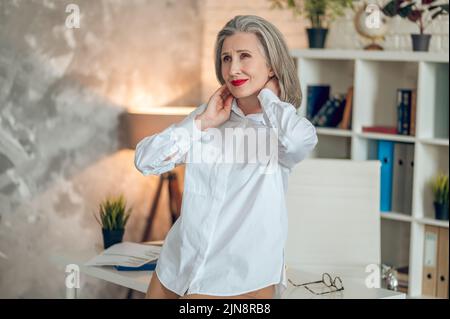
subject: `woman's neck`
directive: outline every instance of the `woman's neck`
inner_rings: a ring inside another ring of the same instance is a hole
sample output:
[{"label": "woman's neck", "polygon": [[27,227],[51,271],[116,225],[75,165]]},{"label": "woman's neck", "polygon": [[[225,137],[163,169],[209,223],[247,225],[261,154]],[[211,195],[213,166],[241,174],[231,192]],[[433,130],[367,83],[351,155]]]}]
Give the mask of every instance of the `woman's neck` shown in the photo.
[{"label": "woman's neck", "polygon": [[257,113],[261,113],[262,111],[261,106],[256,94],[243,98],[241,98],[237,99],[237,103],[240,109],[243,111],[244,115],[254,114]]}]

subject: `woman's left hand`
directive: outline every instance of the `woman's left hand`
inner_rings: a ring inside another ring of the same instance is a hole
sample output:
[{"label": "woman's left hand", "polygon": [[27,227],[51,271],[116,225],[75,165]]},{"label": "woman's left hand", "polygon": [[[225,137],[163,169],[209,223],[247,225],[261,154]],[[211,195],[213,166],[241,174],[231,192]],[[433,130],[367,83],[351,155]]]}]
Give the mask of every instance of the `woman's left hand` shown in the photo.
[{"label": "woman's left hand", "polygon": [[278,79],[275,77],[277,76],[274,76],[270,78],[265,85],[264,88],[267,88],[273,91],[273,93],[280,97],[280,89]]}]

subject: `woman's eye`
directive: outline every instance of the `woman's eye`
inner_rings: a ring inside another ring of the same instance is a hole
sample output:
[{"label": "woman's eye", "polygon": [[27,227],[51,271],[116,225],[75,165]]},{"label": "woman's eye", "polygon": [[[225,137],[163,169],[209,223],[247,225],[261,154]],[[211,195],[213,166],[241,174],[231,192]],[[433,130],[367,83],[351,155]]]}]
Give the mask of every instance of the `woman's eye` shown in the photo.
[{"label": "woman's eye", "polygon": [[250,55],[248,54],[242,54],[241,57],[250,57]]},{"label": "woman's eye", "polygon": [[223,59],[224,62],[227,62],[228,61],[230,57],[229,56],[225,56]]}]

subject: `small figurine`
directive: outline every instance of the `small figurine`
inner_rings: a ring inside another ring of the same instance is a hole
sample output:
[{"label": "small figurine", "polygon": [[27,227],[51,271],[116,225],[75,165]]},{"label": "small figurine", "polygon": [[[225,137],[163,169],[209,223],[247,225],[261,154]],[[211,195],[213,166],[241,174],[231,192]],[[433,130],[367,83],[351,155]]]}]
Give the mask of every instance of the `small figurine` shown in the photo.
[{"label": "small figurine", "polygon": [[398,289],[398,285],[397,272],[393,267],[383,264],[382,265],[382,278],[384,281],[386,288],[390,290],[397,291]]}]

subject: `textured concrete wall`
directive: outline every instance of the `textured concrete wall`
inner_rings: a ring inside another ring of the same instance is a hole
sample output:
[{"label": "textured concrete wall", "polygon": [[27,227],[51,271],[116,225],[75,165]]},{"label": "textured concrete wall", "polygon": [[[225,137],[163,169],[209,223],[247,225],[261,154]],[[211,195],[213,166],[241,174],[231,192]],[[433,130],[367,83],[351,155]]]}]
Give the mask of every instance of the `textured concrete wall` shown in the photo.
[{"label": "textured concrete wall", "polygon": [[[94,254],[101,244],[100,228],[93,217],[100,201],[110,194],[124,193],[131,207],[135,208],[124,239],[139,241],[144,223],[157,182],[156,178],[142,176],[134,169],[132,150],[120,150],[119,137],[119,115],[127,106],[172,105],[198,105],[200,101],[200,51],[202,38],[201,9],[196,0],[70,0],[1,0],[0,5],[0,297],[19,298],[64,297],[64,268],[52,264],[48,259],[55,254],[79,252]],[[124,297],[127,291],[82,276],[83,297]],[[70,29],[64,24],[68,15],[64,10],[70,2],[78,5],[81,13],[80,28]],[[159,218],[152,237],[156,239],[164,236],[170,226],[169,216]]]}]

